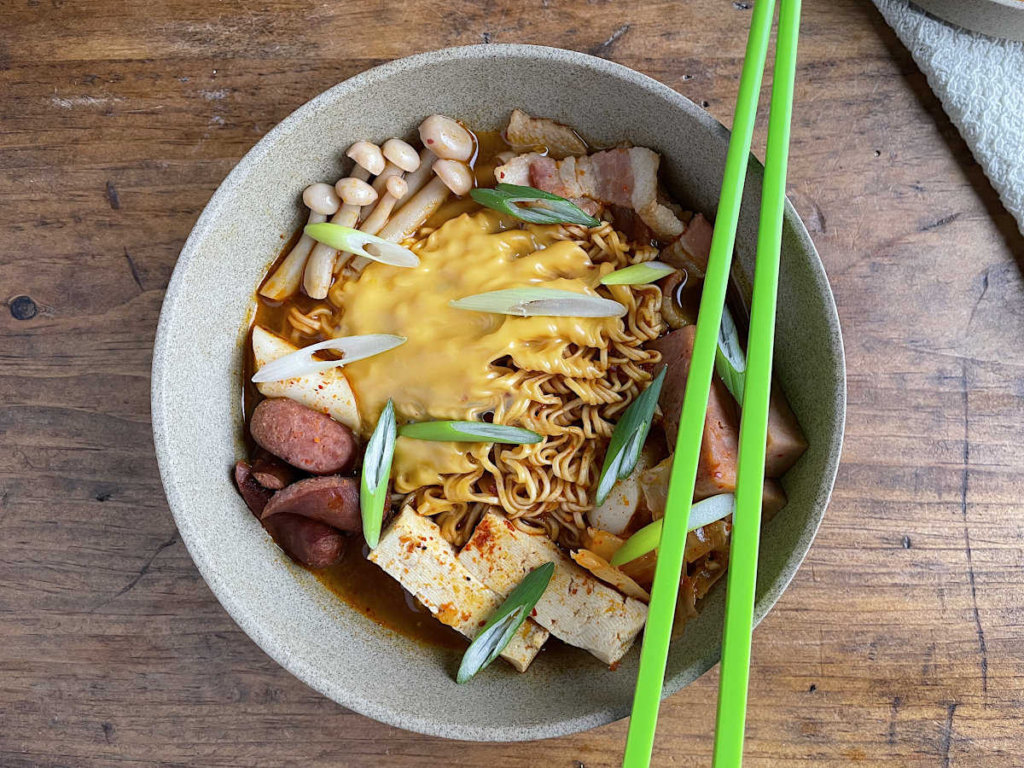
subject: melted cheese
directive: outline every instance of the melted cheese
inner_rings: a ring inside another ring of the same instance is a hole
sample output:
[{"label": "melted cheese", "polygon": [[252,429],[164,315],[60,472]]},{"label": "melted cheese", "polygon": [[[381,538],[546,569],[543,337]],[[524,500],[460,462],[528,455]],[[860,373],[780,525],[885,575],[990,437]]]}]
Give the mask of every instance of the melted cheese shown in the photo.
[{"label": "melted cheese", "polygon": [[[405,269],[371,262],[358,279],[343,286],[340,336],[374,333],[392,333],[406,336],[408,342],[383,354],[347,365],[345,371],[355,391],[365,432],[371,430],[388,398],[392,399],[400,422],[439,419],[478,419],[514,394],[493,363],[508,356],[520,368],[594,379],[601,372],[571,356],[576,347],[603,346],[618,322],[616,318],[541,317],[521,318],[453,309],[448,302],[474,294],[516,287],[545,287],[595,295],[600,278],[612,268],[610,264],[594,265],[583,250],[571,242],[555,239],[556,226],[520,227],[517,221],[486,210],[450,219],[427,238],[412,246],[421,259],[418,267]],[[487,451],[485,446],[463,443],[433,443],[400,438],[396,447],[394,474],[399,492],[438,482],[438,474],[470,471],[473,452]]]}]

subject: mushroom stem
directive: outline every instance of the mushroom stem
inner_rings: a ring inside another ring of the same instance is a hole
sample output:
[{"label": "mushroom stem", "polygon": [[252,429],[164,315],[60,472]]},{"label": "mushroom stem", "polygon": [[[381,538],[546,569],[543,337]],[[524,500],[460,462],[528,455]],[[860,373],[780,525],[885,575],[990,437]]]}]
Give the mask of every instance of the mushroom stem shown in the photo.
[{"label": "mushroom stem", "polygon": [[[335,263],[338,251],[322,243],[317,243],[313,248],[305,267],[303,286],[305,291],[311,298],[322,299],[326,297],[332,281]],[[336,214],[330,219],[331,223],[354,228],[359,218],[361,207],[346,203],[340,207]],[[349,178],[354,178],[364,181],[371,175],[365,168],[357,165],[350,174]]]},{"label": "mushroom stem", "polygon": [[[316,241],[304,232],[300,239],[270,277],[259,290],[260,295],[273,300],[284,300],[296,292],[302,280],[305,267],[311,251]],[[327,216],[311,210],[306,224],[314,224],[326,221]]]},{"label": "mushroom stem", "polygon": [[374,180],[372,184],[373,189],[378,192],[380,196],[376,202],[366,207],[362,212],[361,219],[365,221],[368,217],[372,215],[378,206],[380,205],[380,201],[385,194],[385,188],[389,179],[402,176],[404,171],[392,162],[388,162],[383,171]]},{"label": "mushroom stem", "polygon": [[398,212],[394,214],[384,227],[377,233],[381,238],[394,242],[398,242],[415,232],[444,202],[448,198],[450,191],[447,185],[439,178],[435,176],[406,202]]},{"label": "mushroom stem", "polygon": [[430,150],[425,148],[420,151],[420,163],[417,169],[413,172],[408,174],[405,178],[407,185],[407,190],[405,194],[396,201],[395,207],[398,208],[414,196],[429,180],[431,176],[433,163],[437,160],[437,156]]},{"label": "mushroom stem", "polygon": [[378,199],[376,207],[372,211],[362,222],[359,229],[369,234],[376,234],[382,229],[400,197],[404,196],[407,188],[407,182],[400,177],[392,177],[386,186],[384,194]]}]

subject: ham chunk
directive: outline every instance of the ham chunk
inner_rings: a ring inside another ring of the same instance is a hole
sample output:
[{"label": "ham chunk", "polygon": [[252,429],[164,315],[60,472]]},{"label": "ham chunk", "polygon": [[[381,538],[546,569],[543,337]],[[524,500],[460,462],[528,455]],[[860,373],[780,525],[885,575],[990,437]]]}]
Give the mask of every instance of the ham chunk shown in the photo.
[{"label": "ham chunk", "polygon": [[[369,553],[369,559],[398,581],[435,615],[438,620],[452,627],[471,640],[501,604],[505,595],[500,596],[479,581],[458,561],[455,548],[443,538],[439,526],[407,505],[382,535],[378,546]],[[521,672],[526,670],[548,637],[548,632],[528,618],[500,655]]]},{"label": "ham chunk", "polygon": [[606,664],[613,665],[627,652],[646,621],[648,607],[638,600],[625,596],[600,581],[571,560],[548,537],[521,532],[504,516],[489,511],[482,519],[459,555],[459,561],[471,574],[500,595],[507,596],[530,571],[547,562],[554,562],[555,569],[548,587],[534,609],[532,619],[564,642],[585,649]]},{"label": "ham chunk", "polygon": [[548,157],[559,159],[586,154],[587,148],[582,139],[568,126],[547,118],[535,118],[516,108],[512,113],[505,133],[508,143],[517,149],[531,149],[544,146]]},{"label": "ham chunk", "polygon": [[[712,380],[695,491],[695,499],[735,490],[739,424],[739,414],[734,400],[716,374]],[[691,325],[672,332],[650,344],[650,348],[659,350],[669,370],[659,399],[664,415],[663,424],[669,447],[675,449],[679,420],[692,353],[696,327]],[[776,383],[772,390],[769,412],[765,475],[769,478],[780,477],[793,466],[807,448],[807,442],[793,413]]]},{"label": "ham chunk", "polygon": [[631,208],[659,240],[667,241],[679,237],[684,231],[683,223],[668,206],[659,201],[657,174],[660,162],[660,156],[648,148],[634,147],[608,150],[580,157],[570,157],[559,160],[533,153],[518,156],[495,170],[495,177],[500,183],[525,184],[571,199],[585,198],[601,204]]},{"label": "ham chunk", "polygon": [[[719,378],[714,374],[711,385],[695,488],[695,500],[735,490],[738,446],[739,420],[734,400]],[[660,351],[668,370],[660,398],[660,404],[664,413],[663,425],[669,447],[674,450],[678,432],[680,415],[693,349],[696,326],[691,325],[672,332],[650,344],[650,348]]]},{"label": "ham chunk", "polygon": [[692,278],[703,278],[706,273],[710,251],[713,227],[703,215],[698,213],[691,220],[681,235],[662,249],[660,256],[661,260],[679,269],[685,269]]},{"label": "ham chunk", "polygon": [[764,482],[762,501],[762,522],[767,523],[771,521],[777,513],[783,509],[789,501],[780,483],[775,480],[767,477]]},{"label": "ham chunk", "polygon": [[770,399],[767,438],[766,467],[766,477],[780,477],[794,465],[807,448],[807,443],[797,420],[777,384],[773,388]]}]

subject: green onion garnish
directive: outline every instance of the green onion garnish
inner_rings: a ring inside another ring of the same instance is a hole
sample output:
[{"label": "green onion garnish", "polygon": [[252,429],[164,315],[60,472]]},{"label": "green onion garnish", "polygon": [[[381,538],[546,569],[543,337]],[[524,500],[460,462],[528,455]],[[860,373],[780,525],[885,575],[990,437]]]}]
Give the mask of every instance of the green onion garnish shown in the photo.
[{"label": "green onion garnish", "polygon": [[[636,531],[614,554],[610,562],[615,567],[636,559],[659,547],[662,533],[663,519],[659,519]],[[735,504],[734,494],[720,494],[703,500],[692,505],[689,518],[688,531],[695,530],[732,514]]]},{"label": "green onion garnish", "polygon": [[620,317],[627,313],[626,307],[615,301],[597,296],[557,289],[541,288],[512,288],[473,295],[448,302],[454,308],[522,317],[539,316],[599,317]]},{"label": "green onion garnish", "polygon": [[360,503],[364,538],[371,549],[377,546],[381,530],[396,439],[396,422],[393,402],[389,399],[379,418],[375,428],[367,444],[364,456],[361,476]]},{"label": "green onion garnish", "polygon": [[[494,189],[478,188],[470,191],[471,197],[481,205],[530,223],[543,224],[571,223],[589,227],[599,226],[601,222],[596,218],[586,213],[567,199],[532,187],[499,183]],[[523,201],[534,204],[527,207],[519,206]]]},{"label": "green onion garnish", "polygon": [[651,261],[636,264],[614,271],[604,276],[600,282],[604,285],[634,285],[645,284],[657,281],[676,271],[676,268],[658,261]]},{"label": "green onion garnish", "polygon": [[547,587],[554,570],[554,562],[547,562],[531,571],[509,595],[490,618],[465,652],[456,677],[458,683],[465,683],[491,663],[508,644],[531,613]]},{"label": "green onion garnish", "polygon": [[726,387],[738,403],[742,405],[744,392],[746,361],[740,342],[737,328],[727,307],[723,307],[722,318],[715,360],[715,369],[723,381]]},{"label": "green onion garnish", "polygon": [[[340,251],[359,255],[371,260],[395,266],[406,267],[416,267],[419,263],[419,258],[414,252],[382,238],[348,227],[328,222],[305,225],[304,232],[315,240]],[[373,252],[364,249],[368,244],[374,248]]]},{"label": "green onion garnish", "polygon": [[[304,347],[274,360],[261,367],[251,379],[255,383],[284,380],[321,372],[388,351],[406,342],[406,337],[390,334],[368,334],[331,339]],[[312,354],[324,350],[331,350],[342,354],[341,359],[326,361],[313,358]]]},{"label": "green onion garnish", "polygon": [[598,482],[596,493],[596,505],[602,504],[618,479],[625,479],[635,467],[650,429],[667,368],[663,368],[647,388],[631,403],[615,426],[604,460]]},{"label": "green onion garnish", "polygon": [[528,429],[485,422],[469,421],[431,421],[405,424],[398,429],[398,435],[415,439],[435,441],[474,442],[489,442],[507,444],[530,444],[540,442],[544,437]]}]

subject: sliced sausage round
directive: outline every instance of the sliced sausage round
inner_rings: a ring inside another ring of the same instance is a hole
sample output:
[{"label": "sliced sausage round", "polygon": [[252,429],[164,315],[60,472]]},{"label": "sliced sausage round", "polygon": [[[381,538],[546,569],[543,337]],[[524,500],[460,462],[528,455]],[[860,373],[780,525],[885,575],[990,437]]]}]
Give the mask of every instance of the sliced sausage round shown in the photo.
[{"label": "sliced sausage round", "polygon": [[265,399],[257,405],[250,421],[250,432],[254,440],[264,449],[293,466],[313,474],[328,475],[344,471],[350,467],[356,454],[356,441],[350,429],[334,420],[326,414],[313,410],[287,398]]},{"label": "sliced sausage round", "polygon": [[258,518],[273,495],[273,491],[261,485],[253,476],[252,469],[246,461],[238,461],[235,466],[234,473],[234,479],[239,492],[248,507]]},{"label": "sliced sausage round", "polygon": [[276,493],[264,508],[261,519],[267,521],[280,514],[296,515],[321,522],[343,531],[359,532],[362,528],[358,486],[355,479],[335,476],[305,478]]},{"label": "sliced sausage round", "polygon": [[345,537],[336,530],[325,524],[302,516],[290,514],[279,514],[263,521],[263,525],[278,546],[300,564],[313,569],[326,567],[335,563],[340,559],[344,551]]},{"label": "sliced sausage round", "polygon": [[275,456],[264,450],[260,450],[258,455],[252,462],[252,474],[256,481],[266,489],[279,490],[285,487],[295,480],[298,474],[294,468]]}]

